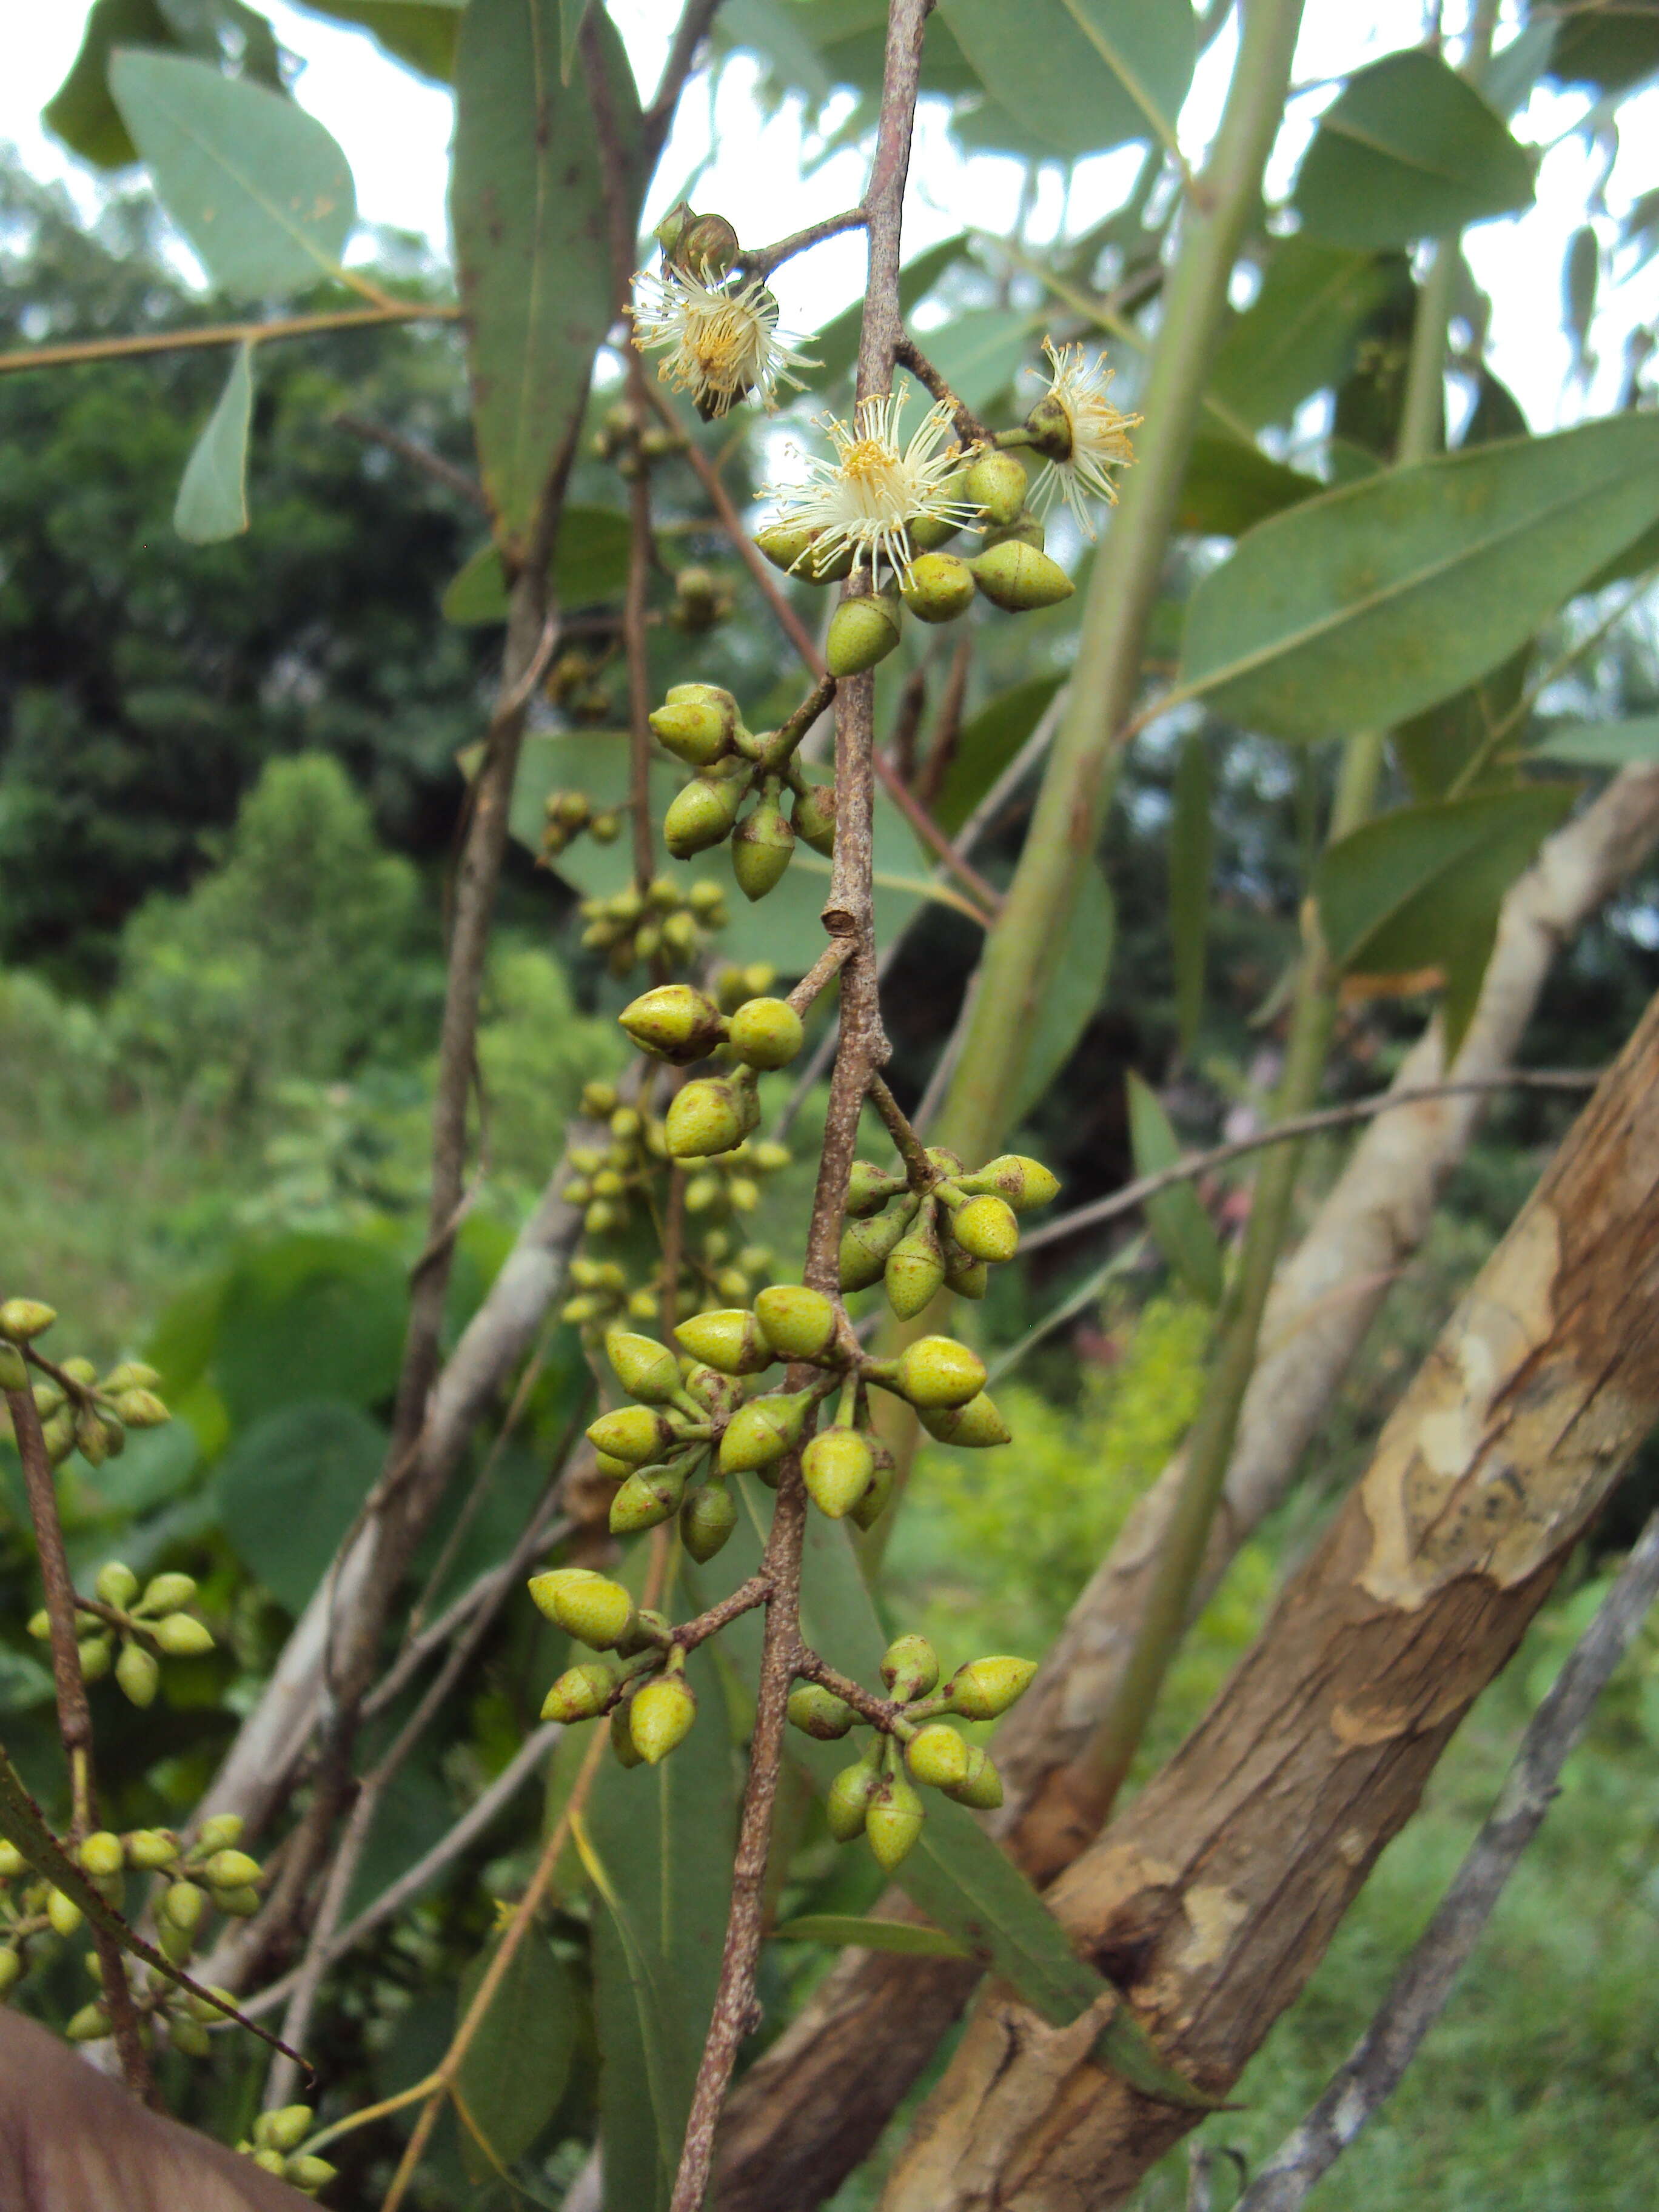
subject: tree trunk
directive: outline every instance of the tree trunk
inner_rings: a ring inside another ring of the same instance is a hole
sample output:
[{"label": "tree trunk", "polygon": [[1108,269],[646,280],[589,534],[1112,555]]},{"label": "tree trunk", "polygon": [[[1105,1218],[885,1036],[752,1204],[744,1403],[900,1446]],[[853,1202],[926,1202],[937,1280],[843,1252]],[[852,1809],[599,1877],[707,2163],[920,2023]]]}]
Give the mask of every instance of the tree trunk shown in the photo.
[{"label": "tree trunk", "polygon": [[[1502,1667],[1659,1411],[1659,1003],[1656,1000],[1385,1426],[1369,1470],[1316,1553],[1290,1582],[1261,1637],[1177,1757],[1051,1889],[1048,1901],[1080,1948],[1122,1990],[1168,2057],[1209,2091],[1224,2092],[1305,1983],[1382,1847],[1412,1814],[1437,1760],[1471,1703]],[[1193,2125],[1195,2115],[1146,2100],[1090,2063],[1096,2016],[1054,2030],[1000,1988],[988,1992],[882,2197],[885,2212],[1094,2212],[1125,2203],[1151,2165]]]},{"label": "tree trunk", "polygon": [[[1236,1551],[1282,1497],[1398,1272],[1419,1245],[1446,1178],[1467,1149],[1485,1101],[1470,1095],[1399,1109],[1370,1123],[1275,1285],[1264,1324],[1264,1357],[1248,1395],[1199,1595],[1206,1601]],[[969,1962],[850,1952],[736,2091],[723,2133],[720,2212],[810,2212],[863,2160],[972,1993],[980,1970]],[[1112,1695],[1180,1471],[1177,1459],[1145,1496],[1088,1586],[996,1750],[1008,1797],[1000,1831],[1024,1870],[1045,1881],[1068,1864],[1096,1832],[1072,1768]],[[1510,1065],[1556,952],[1652,850],[1659,834],[1659,769],[1624,771],[1584,813],[1554,836],[1509,896],[1476,1014],[1454,1071],[1462,1077],[1493,1075]],[[1431,1086],[1445,1074],[1437,1024],[1432,1024],[1402,1063],[1395,1089]],[[903,1915],[902,1893],[891,1890],[879,1910]]]}]

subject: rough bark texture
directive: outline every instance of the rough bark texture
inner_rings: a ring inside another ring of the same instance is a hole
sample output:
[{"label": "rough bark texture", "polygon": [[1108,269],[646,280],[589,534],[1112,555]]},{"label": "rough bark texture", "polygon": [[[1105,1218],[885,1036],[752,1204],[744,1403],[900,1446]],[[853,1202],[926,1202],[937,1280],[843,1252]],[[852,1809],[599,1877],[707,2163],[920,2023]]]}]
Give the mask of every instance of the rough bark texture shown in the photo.
[{"label": "rough bark texture", "polygon": [[[1466,1150],[1486,1102],[1473,1095],[1396,1110],[1370,1125],[1276,1283],[1264,1322],[1262,1362],[1248,1395],[1199,1597],[1207,1599],[1237,1549],[1283,1495],[1399,1269],[1419,1246],[1445,1179]],[[796,2020],[738,2086],[722,2135],[720,2212],[800,2212],[826,2199],[868,2152],[974,1990],[979,1970],[967,1962],[849,1952]],[[1012,1853],[1038,1879],[1060,1871],[1095,1833],[1067,1773],[1108,1701],[1131,1637],[1147,1569],[1178,1478],[1178,1460],[1153,1484],[1086,1589],[996,1751],[1008,1797],[1002,1830]],[[1510,1065],[1556,952],[1659,841],[1659,769],[1624,772],[1583,814],[1557,834],[1509,896],[1477,1012],[1455,1066],[1461,1076],[1493,1075]],[[1446,1074],[1437,1024],[1405,1059],[1394,1087],[1419,1089]],[[895,1890],[879,1909],[902,1915],[908,1909]]]},{"label": "rough bark texture", "polygon": [[[1316,1553],[1290,1583],[1261,1636],[1181,1753],[1048,1893],[1079,1947],[1122,1989],[1168,2057],[1208,2089],[1224,2092],[1305,1983],[1379,1852],[1414,1810],[1428,1776],[1470,1704],[1503,1665],[1659,1409],[1659,1000],[1572,1130],[1535,1194],[1460,1305],[1386,1427],[1367,1473]],[[1051,2030],[1000,1989],[984,1999],[883,2197],[886,2212],[1109,2212],[1193,2123],[1194,2115],[1148,2101],[1089,2063],[1093,2019]]]}]

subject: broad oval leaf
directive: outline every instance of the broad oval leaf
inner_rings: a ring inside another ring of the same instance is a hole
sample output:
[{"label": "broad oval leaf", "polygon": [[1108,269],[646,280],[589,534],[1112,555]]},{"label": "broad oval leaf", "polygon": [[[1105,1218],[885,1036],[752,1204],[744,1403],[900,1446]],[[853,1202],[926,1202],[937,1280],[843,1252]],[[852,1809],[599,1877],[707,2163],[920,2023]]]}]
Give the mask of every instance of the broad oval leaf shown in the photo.
[{"label": "broad oval leaf", "polygon": [[1199,436],[1192,443],[1176,516],[1177,528],[1206,536],[1238,537],[1273,514],[1322,493],[1327,487],[1320,481],[1269,457],[1255,446],[1225,437]]},{"label": "broad oval leaf", "polygon": [[94,0],[76,58],[60,88],[43,110],[43,119],[52,132],[82,157],[103,168],[115,168],[138,160],[138,152],[111,97],[106,79],[111,52],[118,45],[170,46],[176,43],[155,0]]},{"label": "broad oval leaf", "polygon": [[1357,73],[1324,114],[1300,167],[1291,198],[1308,236],[1352,247],[1403,246],[1422,238],[1449,237],[1472,223],[1526,206],[1533,198],[1533,175],[1527,155],[1486,100],[1439,57],[1420,47],[1389,55]]},{"label": "broad oval leaf", "polygon": [[385,51],[418,73],[441,83],[453,82],[455,52],[464,0],[302,0],[307,9],[357,25],[368,31]]},{"label": "broad oval leaf", "polygon": [[[876,1950],[898,1954],[969,1958],[974,1954],[954,1937],[939,1929],[904,1921],[836,1914],[818,1914],[799,1917],[772,1929],[775,1941],[811,1942],[831,1947]],[[42,1674],[49,1691],[51,1680]]]},{"label": "broad oval leaf", "polygon": [[289,1405],[253,1422],[236,1440],[222,1461],[217,1477],[221,1524],[227,1538],[258,1582],[293,1613],[303,1610],[383,1465],[386,1443],[384,1431],[356,1406],[340,1401],[318,1398]]},{"label": "broad oval leaf", "polygon": [[179,536],[193,544],[211,544],[236,536],[247,530],[246,464],[252,399],[252,347],[245,343],[236,348],[228,381],[188,460],[175,502],[173,522]]},{"label": "broad oval leaf", "polygon": [[[1218,1305],[1224,1289],[1224,1259],[1214,1226],[1190,1182],[1177,1182],[1147,1200],[1145,1209],[1151,1232],[1169,1267],[1198,1297],[1212,1306]],[[1182,1156],[1182,1148],[1162,1104],[1152,1089],[1131,1070],[1127,1079],[1132,1148],[1137,1176],[1156,1174],[1177,1165]]]},{"label": "broad oval leaf", "polygon": [[[578,2000],[569,1973],[534,1928],[518,1943],[460,2066],[455,2088],[465,2108],[460,2134],[463,2157],[471,2179],[482,2187],[528,2150],[556,2112],[568,2080],[578,2027]],[[498,1947],[494,1941],[468,1966],[459,1982],[457,2025],[470,2008]]]},{"label": "broad oval leaf", "polygon": [[1196,26],[1188,0],[943,0],[941,13],[992,98],[1055,155],[1073,158],[1133,141],[1173,142],[1176,118],[1191,82],[1196,52]]},{"label": "broad oval leaf", "polygon": [[[472,0],[464,14],[456,62],[457,115],[450,194],[451,219],[467,331],[475,428],[482,477],[498,542],[511,553],[520,553],[556,458],[580,419],[595,351],[611,321],[616,298],[599,139],[592,96],[580,68],[568,85],[561,81],[561,0]],[[610,102],[629,161],[628,234],[633,238],[637,210],[638,101],[625,56],[607,15],[594,18],[606,62]]]},{"label": "broad oval leaf", "polygon": [[1531,757],[1586,768],[1615,769],[1629,766],[1649,766],[1659,762],[1659,714],[1598,723],[1562,723],[1553,726],[1528,748]]},{"label": "broad oval leaf", "polygon": [[1350,483],[1258,526],[1200,585],[1188,607],[1179,688],[1182,696],[1205,696],[1217,712],[1282,739],[1310,741],[1401,720],[1448,696],[1498,664],[1659,515],[1659,417],[1626,414],[1544,438],[1490,444]]},{"label": "broad oval leaf", "polygon": [[407,1278],[394,1255],[378,1245],[347,1237],[295,1233],[257,1247],[238,1260],[228,1278],[218,1309],[213,1356],[213,1376],[239,1427],[276,1408],[319,1397],[344,1400],[366,1409],[390,1395],[396,1384],[407,1313]]},{"label": "broad oval leaf", "polygon": [[256,84],[228,78],[204,62],[130,48],[117,52],[110,64],[109,86],[133,142],[150,168],[158,194],[218,287],[244,298],[286,294],[338,273],[340,256],[356,219],[355,190],[345,155],[324,126],[289,99]]},{"label": "broad oval leaf", "polygon": [[1359,331],[1388,295],[1390,281],[1386,264],[1372,252],[1332,246],[1297,234],[1274,243],[1257,296],[1231,324],[1216,356],[1209,395],[1251,428],[1286,422],[1309,394],[1339,382],[1348,371]]}]

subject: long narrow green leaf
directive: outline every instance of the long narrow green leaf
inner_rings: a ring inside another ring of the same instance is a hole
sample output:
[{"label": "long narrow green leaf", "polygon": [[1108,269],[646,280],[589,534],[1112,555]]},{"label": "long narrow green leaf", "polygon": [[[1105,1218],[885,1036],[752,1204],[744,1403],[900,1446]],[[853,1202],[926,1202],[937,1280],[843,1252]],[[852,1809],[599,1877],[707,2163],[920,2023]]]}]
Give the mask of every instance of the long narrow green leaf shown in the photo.
[{"label": "long narrow green leaf", "polygon": [[1202,733],[1194,732],[1183,739],[1175,779],[1169,853],[1171,941],[1174,965],[1178,1035],[1182,1053],[1191,1054],[1195,1042],[1203,1010],[1206,939],[1213,854],[1212,793],[1208,750]]},{"label": "long narrow green leaf", "polygon": [[846,1915],[820,1914],[804,1916],[781,1924],[772,1931],[775,1941],[811,1942],[836,1948],[863,1948],[906,1955],[927,1955],[968,1959],[974,1954],[956,1939],[940,1930],[907,1922]]},{"label": "long narrow green leaf", "polygon": [[[1224,1285],[1221,1246],[1207,1212],[1189,1182],[1177,1182],[1146,1201],[1146,1212],[1151,1231],[1167,1263],[1196,1296],[1212,1306],[1218,1304]],[[1157,1095],[1133,1070],[1127,1079],[1132,1146],[1137,1176],[1157,1174],[1177,1164],[1182,1154],[1179,1142]]]},{"label": "long narrow green leaf", "polygon": [[[461,2153],[471,2179],[481,2185],[528,2150],[557,2108],[568,2079],[577,2033],[577,1999],[569,1975],[543,1938],[532,1930],[517,1947],[465,2057],[456,2085],[488,2155],[466,2129],[462,2131]],[[457,2021],[465,2016],[495,1952],[493,1941],[478,1955],[461,1977],[457,2000]]]}]

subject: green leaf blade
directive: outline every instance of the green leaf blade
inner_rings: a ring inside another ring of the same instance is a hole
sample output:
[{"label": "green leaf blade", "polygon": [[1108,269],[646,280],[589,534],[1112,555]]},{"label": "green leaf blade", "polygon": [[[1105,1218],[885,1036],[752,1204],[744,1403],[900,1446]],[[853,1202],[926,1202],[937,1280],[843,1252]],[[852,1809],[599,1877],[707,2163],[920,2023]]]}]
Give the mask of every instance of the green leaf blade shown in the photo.
[{"label": "green leaf blade", "polygon": [[[491,1998],[461,2066],[456,2085],[471,2124],[461,2127],[461,2152],[471,2179],[482,2187],[528,2150],[556,2112],[568,2080],[577,2034],[577,2000],[569,1975],[544,1940],[532,1929],[518,1945]],[[471,2007],[498,1947],[492,1941],[462,1974],[457,1997],[458,2026]]]},{"label": "green leaf blade", "polygon": [[802,1915],[772,1929],[773,1941],[816,1943],[830,1947],[876,1950],[899,1955],[939,1956],[966,1960],[975,1955],[968,1948],[944,1931],[910,1922],[837,1914]]},{"label": "green leaf blade", "polygon": [[1134,141],[1173,142],[1176,119],[1190,83],[1196,57],[1196,24],[1186,0],[1030,0],[1014,9],[1005,0],[944,0],[940,11],[992,99],[1054,154],[1073,158]]},{"label": "green leaf blade", "polygon": [[253,391],[252,346],[245,343],[236,349],[228,381],[190,457],[179,485],[173,514],[174,530],[187,542],[202,544],[222,542],[246,532],[249,526],[246,472]]},{"label": "green leaf blade", "polygon": [[[1146,1214],[1154,1239],[1169,1266],[1196,1296],[1212,1307],[1219,1305],[1224,1286],[1224,1267],[1220,1243],[1209,1217],[1190,1182],[1176,1182],[1146,1201]],[[1156,1093],[1133,1070],[1127,1078],[1132,1148],[1138,1176],[1158,1174],[1178,1164],[1182,1156],[1178,1139]]]},{"label": "green leaf blade", "polygon": [[1183,741],[1175,778],[1169,857],[1171,942],[1175,974],[1178,1037],[1183,1054],[1191,1054],[1202,1017],[1210,889],[1213,857],[1213,795],[1208,750],[1201,732],[1193,732]]}]

